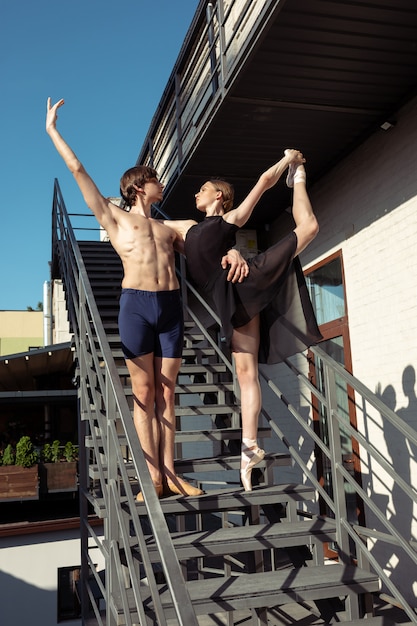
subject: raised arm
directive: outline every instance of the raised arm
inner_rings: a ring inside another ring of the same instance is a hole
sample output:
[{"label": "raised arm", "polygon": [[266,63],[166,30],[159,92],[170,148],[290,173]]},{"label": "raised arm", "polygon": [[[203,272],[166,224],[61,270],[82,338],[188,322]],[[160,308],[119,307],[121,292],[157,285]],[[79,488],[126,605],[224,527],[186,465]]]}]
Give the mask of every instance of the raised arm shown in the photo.
[{"label": "raised arm", "polygon": [[56,125],[58,116],[57,111],[64,103],[63,99],[59,100],[56,104],[52,105],[49,97],[47,103],[46,126],[46,131],[50,137],[56,149],[73,175],[78,185],[86,203],[93,213],[100,224],[108,230],[115,223],[112,211],[113,204],[102,195],[80,161],[58,131]]},{"label": "raised arm", "polygon": [[285,150],[285,154],[281,159],[262,174],[255,185],[240,205],[236,208],[226,213],[223,217],[227,222],[235,224],[241,227],[248,221],[256,205],[264,193],[266,191],[275,185],[286,170],[290,163],[294,162],[299,164],[305,162],[302,153],[297,150]]}]

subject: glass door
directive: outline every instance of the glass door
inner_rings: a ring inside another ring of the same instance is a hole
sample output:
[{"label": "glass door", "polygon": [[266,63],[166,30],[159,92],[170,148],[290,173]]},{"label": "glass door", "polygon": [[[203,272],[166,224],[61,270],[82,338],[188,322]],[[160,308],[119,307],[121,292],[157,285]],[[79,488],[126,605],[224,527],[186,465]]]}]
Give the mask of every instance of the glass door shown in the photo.
[{"label": "glass door", "polygon": [[[324,338],[319,347],[350,372],[352,371],[347,308],[345,293],[342,253],[338,252],[308,271],[306,279],[319,327]],[[344,466],[360,485],[361,483],[359,448],[357,441],[351,437],[346,429],[341,426],[340,431]],[[337,392],[337,410],[344,420],[356,428],[356,415],[353,389],[348,386],[342,378],[336,376]],[[327,457],[318,448],[316,452],[318,479],[332,498],[333,490],[331,470]],[[314,420],[316,432],[325,444],[328,445],[328,429],[326,408],[314,398]],[[363,504],[356,497],[351,487],[347,483],[345,492],[350,522],[363,521]],[[325,391],[323,365],[320,359],[311,360],[311,378],[320,391]],[[321,505],[321,513],[329,516],[333,514],[322,500]]]}]

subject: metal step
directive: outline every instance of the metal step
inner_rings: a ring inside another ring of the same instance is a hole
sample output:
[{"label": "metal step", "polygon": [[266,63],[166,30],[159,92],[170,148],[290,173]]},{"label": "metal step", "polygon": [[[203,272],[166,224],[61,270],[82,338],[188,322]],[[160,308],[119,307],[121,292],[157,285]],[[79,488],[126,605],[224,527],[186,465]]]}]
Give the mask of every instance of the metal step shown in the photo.
[{"label": "metal step", "polygon": [[[175,443],[183,443],[193,441],[220,441],[241,440],[241,428],[219,428],[212,430],[178,431],[176,431],[175,438]],[[271,431],[269,427],[260,427],[258,430],[258,436],[260,440],[271,437]],[[120,446],[126,446],[128,445],[126,437],[120,433],[118,439]],[[91,448],[93,447],[93,439],[90,435],[85,438],[85,446]],[[103,447],[103,442],[100,436],[97,436],[96,439],[99,446]]]},{"label": "metal step", "polygon": [[[229,372],[231,371],[222,363],[211,363],[203,364],[199,363],[195,364],[183,363],[180,368],[179,376],[184,375],[188,375],[190,376],[198,374],[215,374]],[[122,365],[117,365],[117,370],[120,376],[130,376],[126,365],[124,364]]]},{"label": "metal step", "polygon": [[[176,406],[175,411],[177,416],[213,415],[228,414],[234,412],[239,412],[239,408],[233,405],[203,404],[205,405],[191,406],[191,405],[187,407],[183,406]],[[207,439],[207,431],[202,431],[206,433],[204,439]],[[215,433],[213,439],[215,439],[216,435]],[[220,437],[223,439],[226,437]],[[259,428],[258,434],[260,430]]]},{"label": "metal step", "polygon": [[[229,456],[221,456],[197,459],[179,459],[175,461],[175,467],[177,474],[182,475],[182,474],[232,470],[240,470],[240,455],[231,455]],[[267,453],[262,461],[256,465],[257,469],[261,469],[280,466],[289,466],[292,462],[290,453]],[[89,467],[89,475],[91,479],[98,480],[100,476],[98,466],[91,464]],[[129,476],[134,477],[136,473],[133,462],[126,462],[125,467]],[[104,465],[103,469],[106,474],[106,466]]]},{"label": "metal step", "polygon": [[[292,522],[297,520],[297,516],[301,512],[296,509],[300,502],[311,502],[315,500],[315,489],[306,485],[287,484],[254,487],[252,491],[245,491],[241,488],[211,490],[200,496],[168,496],[159,500],[164,515],[194,515],[200,513],[210,513],[222,511],[242,511],[254,506],[260,507],[274,505],[281,505],[286,507],[287,518]],[[106,515],[105,500],[98,492],[85,492],[84,494],[91,504],[97,517],[104,519]],[[139,515],[147,515],[145,502],[135,502]],[[121,507],[127,507],[127,496],[120,496]]]},{"label": "metal step", "polygon": [[[315,489],[307,485],[289,484],[262,486],[254,487],[251,492],[247,492],[242,489],[230,488],[217,490],[211,490],[200,496],[168,496],[160,500],[162,509],[165,514],[184,514],[220,511],[242,510],[253,506],[257,506],[281,504],[286,505],[315,500]],[[142,502],[136,502],[139,515],[146,514],[146,505]],[[292,509],[295,513],[295,505]]]},{"label": "metal step", "polygon": [[[159,500],[162,510],[165,515],[175,514],[180,515],[193,515],[201,513],[209,513],[225,511],[235,511],[245,510],[256,505],[260,507],[274,505],[286,506],[287,512],[287,518],[291,521],[297,521],[297,506],[301,502],[311,502],[315,500],[315,490],[311,486],[292,484],[280,484],[265,487],[261,486],[254,487],[251,492],[247,492],[240,488],[232,488],[211,490],[199,496],[168,496]],[[105,499],[98,493],[86,493],[85,495],[93,507],[96,515],[100,518],[106,518]],[[139,515],[147,516],[147,510],[144,502],[135,502]],[[127,508],[127,496],[121,496],[120,501],[123,508]],[[139,488],[138,486],[135,490],[135,495]]]},{"label": "metal step", "polygon": [[[217,383],[177,383],[175,389],[175,394],[196,394],[217,393],[234,392],[234,387],[233,383],[223,382]],[[131,386],[127,385],[123,387],[124,392],[127,397],[133,394]],[[233,409],[229,406],[227,406],[230,412]],[[177,406],[176,408],[176,414],[177,412]]]},{"label": "metal step", "polygon": [[[200,531],[175,532],[170,535],[179,560],[210,556],[221,556],[253,551],[309,545],[335,541],[336,535],[336,525],[334,520],[326,518],[315,517],[311,520],[294,522],[287,522],[268,524],[257,524]],[[147,551],[153,562],[160,562],[159,552],[153,537],[149,537],[146,541]],[[132,547],[136,544],[136,538],[133,538]]]},{"label": "metal step", "polygon": [[[380,615],[382,616],[367,617],[365,623],[364,618],[350,621],[343,621],[344,626],[395,626],[396,622],[385,615],[384,616]],[[412,626],[411,622],[403,623],[402,621],[401,626]]]},{"label": "metal step", "polygon": [[[192,348],[188,347],[183,349],[182,354],[183,358],[194,357],[198,358],[217,355],[215,349],[210,347],[194,347]],[[114,359],[124,359],[124,356],[120,347],[120,340],[119,336],[109,336],[108,338]],[[102,355],[101,354],[98,344],[96,347],[98,356]]]},{"label": "metal step", "polygon": [[[376,575],[354,566],[333,564],[315,567],[313,576],[311,568],[303,568],[226,577],[224,576],[192,581],[186,583],[194,611],[198,615],[206,615],[226,611],[241,610],[251,608],[270,608],[293,602],[306,602],[344,596],[377,592],[380,588],[380,581]],[[175,618],[175,612],[168,589],[164,584],[158,592],[166,618]],[[116,592],[112,599],[113,604],[112,609],[118,625],[123,626],[125,622],[122,597]],[[132,589],[127,589],[126,594],[132,622],[139,622],[139,617],[136,611]],[[153,616],[152,599],[150,595],[146,596],[146,587],[143,588],[145,610]]]},{"label": "metal step", "polygon": [[105,293],[110,291],[121,290],[120,277],[114,278],[105,278],[99,279],[97,278],[90,281],[91,286],[94,293],[97,298],[97,291],[100,290]]}]

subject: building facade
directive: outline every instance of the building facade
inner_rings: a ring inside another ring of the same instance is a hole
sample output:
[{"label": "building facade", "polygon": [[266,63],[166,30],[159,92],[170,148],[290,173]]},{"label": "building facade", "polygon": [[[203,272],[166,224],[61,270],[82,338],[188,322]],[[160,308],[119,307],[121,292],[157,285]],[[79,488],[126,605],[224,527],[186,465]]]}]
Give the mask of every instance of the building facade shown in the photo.
[{"label": "building facade", "polygon": [[[301,259],[305,274],[323,272],[327,264],[336,258],[341,260],[345,316],[336,320],[326,319],[321,331],[328,339],[343,335],[345,358],[353,375],[377,395],[410,427],[417,429],[416,373],[417,369],[417,303],[414,276],[417,265],[416,230],[417,195],[416,156],[417,136],[417,98],[399,111],[395,126],[386,131],[379,129],[364,143],[323,177],[309,192],[320,226],[319,235],[302,254]],[[417,509],[388,474],[370,463],[365,452],[360,450],[360,472],[363,489],[386,511],[386,516],[398,530],[411,540],[417,535]],[[376,412],[364,412],[356,405],[355,426],[366,439],[372,442],[393,465],[408,485],[417,491],[417,452]],[[417,582],[404,558],[399,562],[394,547],[376,542],[374,552],[385,551],[377,557],[386,562],[386,570],[413,606],[417,595]],[[290,414],[276,405],[276,400],[265,387],[263,392],[267,411],[279,414],[278,421],[291,440],[303,438]],[[284,369],[280,365],[268,368],[268,374],[283,390],[287,398],[302,410],[304,397],[292,383],[286,384]],[[281,468],[280,480],[294,480],[294,469]],[[315,463],[315,451],[307,447],[304,458],[313,467]],[[363,511],[368,524],[374,522],[372,511]],[[279,225],[271,226],[271,238],[278,236]],[[332,336],[328,332],[333,322],[336,329]]]}]

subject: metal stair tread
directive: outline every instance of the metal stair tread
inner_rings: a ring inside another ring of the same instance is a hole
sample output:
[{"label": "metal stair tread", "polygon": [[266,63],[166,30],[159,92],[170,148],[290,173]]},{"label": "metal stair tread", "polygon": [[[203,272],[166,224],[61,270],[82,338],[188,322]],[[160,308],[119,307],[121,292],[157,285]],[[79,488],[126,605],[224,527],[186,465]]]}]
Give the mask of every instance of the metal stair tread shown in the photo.
[{"label": "metal stair tread", "polygon": [[[221,363],[195,364],[182,363],[180,368],[179,375],[188,375],[210,373],[223,373],[229,371],[225,364]],[[117,365],[117,369],[120,376],[128,376],[129,374],[127,366],[124,364],[120,365]]]},{"label": "metal stair tread", "polygon": [[[322,542],[334,541],[336,534],[336,525],[335,520],[317,517],[311,520],[292,522],[238,526],[230,528],[220,528],[212,530],[175,532],[171,534],[174,547],[180,560],[204,556],[210,556],[230,554],[275,548],[283,548],[293,546],[306,545],[318,541]],[[154,561],[159,561],[158,550],[153,537],[147,537],[146,543],[149,556]]]},{"label": "metal stair tread", "polygon": [[[175,394],[200,394],[209,393],[232,392],[234,387],[232,382],[206,383],[176,383],[175,390]],[[126,385],[122,387],[127,397],[133,394],[131,386]]]},{"label": "metal stair tread", "polygon": [[[252,491],[247,492],[240,488],[230,488],[210,490],[200,496],[190,496],[176,495],[165,497],[160,500],[161,507],[164,513],[188,513],[222,511],[235,509],[239,510],[252,506],[261,506],[267,504],[274,504],[310,500],[315,497],[315,489],[309,486],[296,484],[280,484],[278,485],[254,487]],[[146,507],[144,502],[135,502],[139,514],[146,514]]]},{"label": "metal stair tread", "polygon": [[[176,431],[175,435],[176,439],[176,442],[197,441],[206,441],[207,439],[215,441],[226,440],[241,440],[241,428],[218,428],[220,429],[206,430],[202,430]],[[258,430],[258,434],[259,438],[267,438],[271,436],[271,431],[269,427],[260,427]],[[128,446],[126,436],[121,433],[118,438],[119,444],[122,446]],[[91,448],[93,445],[93,440],[91,436],[85,436],[85,446]],[[103,446],[102,438],[98,435],[96,439],[99,446]]]},{"label": "metal stair tread", "polygon": [[[223,470],[238,470],[240,467],[240,455],[232,455],[228,456],[222,456],[203,458],[181,459],[175,460],[175,468],[178,474],[205,472]],[[267,467],[284,466],[288,466],[291,462],[291,455],[288,453],[279,453],[267,453],[264,458],[256,467],[260,469]],[[93,480],[99,478],[98,466],[89,464],[89,475]],[[133,462],[126,462],[126,469],[128,473],[135,473]],[[103,465],[104,473],[108,469]]]},{"label": "metal stair tread", "polygon": [[[216,352],[214,348],[208,347],[192,347],[194,348],[186,347],[188,348],[183,348],[182,353],[183,358],[189,357],[202,356],[215,356]],[[120,347],[120,340],[119,336],[113,335],[110,337],[108,337],[110,346],[112,349],[114,359],[115,358],[125,358]],[[97,346],[97,354],[101,356],[101,352],[98,343]],[[117,346],[113,345],[117,343]]]},{"label": "metal stair tread", "polygon": [[[216,490],[210,490],[199,496],[168,496],[159,500],[163,513],[168,514],[176,513],[181,515],[205,512],[214,512],[233,510],[241,510],[247,507],[300,502],[313,500],[315,496],[314,488],[304,485],[286,483],[264,487],[254,487],[251,492],[246,492],[241,488],[231,488]],[[86,496],[91,503],[98,517],[105,518],[105,499],[97,493],[90,494],[86,491]],[[139,515],[147,515],[146,505],[142,502],[134,502]],[[128,512],[127,496],[120,496],[120,504]]]},{"label": "metal stair tread", "polygon": [[[387,616],[379,615],[380,616],[367,617],[364,623],[364,618],[350,621],[345,621],[342,623],[346,626],[395,626],[396,622],[390,618],[387,618]],[[401,626],[411,626],[411,622],[403,623],[402,621]]]},{"label": "metal stair tread", "polygon": [[[251,608],[272,607],[291,602],[299,602],[315,600],[366,592],[373,593],[380,589],[380,581],[376,575],[352,565],[331,564],[333,565],[314,566],[314,576],[312,568],[307,567],[269,572],[265,572],[229,577],[222,576],[187,582],[186,585],[195,613],[199,615],[214,613],[224,610],[228,611]],[[171,596],[165,584],[159,588],[159,596],[167,617],[175,617]],[[121,598],[119,594],[114,594],[113,599],[114,604],[113,608],[118,618],[118,624],[125,624],[121,620],[123,613]],[[129,606],[133,609],[131,617],[135,621],[135,613],[133,592],[129,589],[126,593]],[[147,611],[152,610],[151,596],[144,595],[144,604]]]},{"label": "metal stair tread", "polygon": [[[228,414],[234,412],[239,412],[239,409],[233,404],[210,404],[194,405],[190,404],[187,406],[176,406],[175,411],[177,416],[204,415],[211,415]],[[212,432],[215,439],[216,435],[216,431],[200,431],[206,433],[205,438],[211,437]]]}]

